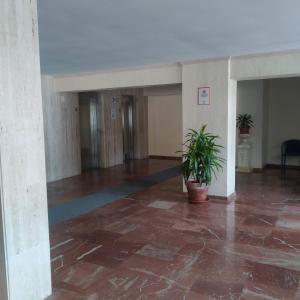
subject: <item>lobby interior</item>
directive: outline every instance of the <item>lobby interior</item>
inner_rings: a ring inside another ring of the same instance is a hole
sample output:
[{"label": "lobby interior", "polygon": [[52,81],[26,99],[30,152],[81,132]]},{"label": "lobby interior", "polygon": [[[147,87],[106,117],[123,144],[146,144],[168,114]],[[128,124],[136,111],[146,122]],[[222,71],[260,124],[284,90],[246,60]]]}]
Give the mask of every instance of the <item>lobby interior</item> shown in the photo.
[{"label": "lobby interior", "polygon": [[[300,121],[298,114],[300,107],[300,47],[297,43],[297,31],[289,28],[297,25],[298,19],[293,9],[285,9],[284,24],[277,21],[284,5],[278,1],[261,4],[238,3],[233,0],[221,5],[204,0],[202,6],[189,0],[189,9],[183,9],[181,1],[142,3],[130,0],[127,5],[90,0],[84,5],[78,0],[29,1],[3,0],[0,10],[3,27],[0,56],[1,103],[0,116],[0,300],[79,300],[208,299],[271,300],[300,299],[300,157],[288,158],[285,172],[281,167],[281,143],[287,140],[300,138]],[[209,187],[209,201],[199,204],[190,204],[182,173],[182,152],[189,128],[197,130],[203,125],[218,138],[224,163],[222,170],[218,170]],[[238,114],[251,114],[254,125],[246,139],[235,126]],[[233,16],[232,5],[238,6],[242,13],[221,30],[220,21],[206,15],[216,11],[223,21]],[[243,31],[253,27],[254,20],[263,27],[260,34],[249,30],[249,42],[240,41]],[[200,103],[200,91],[209,88],[209,103]],[[196,20],[186,24],[196,13],[203,18],[200,22],[205,31],[199,30]],[[246,161],[238,146],[245,142],[249,146]],[[206,42],[192,42],[198,33],[203,40],[207,33],[213,36]],[[171,17],[166,11],[172,7],[175,13]],[[291,39],[283,45],[282,36]],[[130,20],[133,13],[138,16],[136,20]],[[272,19],[268,20],[271,5]],[[179,28],[176,20],[185,25]],[[164,27],[158,35],[157,28]]]}]

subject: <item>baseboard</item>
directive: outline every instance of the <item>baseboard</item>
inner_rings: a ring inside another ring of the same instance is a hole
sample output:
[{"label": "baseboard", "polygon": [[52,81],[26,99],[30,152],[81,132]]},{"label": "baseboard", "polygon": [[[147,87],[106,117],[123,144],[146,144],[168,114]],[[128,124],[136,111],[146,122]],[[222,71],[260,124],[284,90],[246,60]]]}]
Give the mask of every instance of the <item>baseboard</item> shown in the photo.
[{"label": "baseboard", "polygon": [[253,173],[263,173],[264,168],[253,168]]},{"label": "baseboard", "polygon": [[[281,169],[281,165],[279,164],[267,164],[265,168],[268,169]],[[297,166],[287,165],[284,167],[288,170],[300,170],[300,166]]]},{"label": "baseboard", "polygon": [[[234,201],[236,198],[236,192],[233,192],[233,193],[226,197],[224,196],[218,196],[210,194],[207,196],[212,200],[217,200],[217,201],[219,200],[223,202],[225,201],[228,202]],[[187,195],[188,195],[188,192],[186,191],[183,192]]]},{"label": "baseboard", "polygon": [[228,202],[234,201],[236,197],[236,193],[235,192],[226,197],[225,196],[221,196],[209,195],[209,197],[215,200],[227,201]]},{"label": "baseboard", "polygon": [[152,159],[168,160],[171,160],[182,161],[182,157],[165,156],[152,155],[150,155],[149,158]]}]

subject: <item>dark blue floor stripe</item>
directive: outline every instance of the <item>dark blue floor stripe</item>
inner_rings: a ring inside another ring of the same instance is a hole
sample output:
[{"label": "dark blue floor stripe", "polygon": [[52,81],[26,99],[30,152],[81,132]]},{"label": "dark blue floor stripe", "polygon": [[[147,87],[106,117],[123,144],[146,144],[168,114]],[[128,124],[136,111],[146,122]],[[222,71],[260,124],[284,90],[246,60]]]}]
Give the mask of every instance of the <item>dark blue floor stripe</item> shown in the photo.
[{"label": "dark blue floor stripe", "polygon": [[180,175],[180,167],[175,167],[153,174],[138,178],[138,179],[129,181],[124,184],[110,188],[105,189],[101,192],[86,196],[78,198],[76,198],[70,202],[64,203],[54,207],[49,208],[49,224],[52,225],[62,222],[75,217],[89,212],[97,208],[105,205],[121,198],[128,196],[130,194],[135,193],[151,186],[172,178],[176,176]]}]

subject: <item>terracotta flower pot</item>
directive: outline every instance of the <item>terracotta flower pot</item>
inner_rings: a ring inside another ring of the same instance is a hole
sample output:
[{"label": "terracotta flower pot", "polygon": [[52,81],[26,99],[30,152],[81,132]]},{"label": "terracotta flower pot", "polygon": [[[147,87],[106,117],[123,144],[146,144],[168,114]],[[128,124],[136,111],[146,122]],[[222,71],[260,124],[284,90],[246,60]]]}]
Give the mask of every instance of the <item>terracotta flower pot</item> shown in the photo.
[{"label": "terracotta flower pot", "polygon": [[208,190],[206,187],[202,187],[199,182],[193,181],[187,181],[186,184],[188,192],[188,196],[189,202],[194,204],[203,203],[207,202],[209,200],[208,195]]},{"label": "terracotta flower pot", "polygon": [[240,128],[240,134],[249,134],[250,130],[250,128]]}]

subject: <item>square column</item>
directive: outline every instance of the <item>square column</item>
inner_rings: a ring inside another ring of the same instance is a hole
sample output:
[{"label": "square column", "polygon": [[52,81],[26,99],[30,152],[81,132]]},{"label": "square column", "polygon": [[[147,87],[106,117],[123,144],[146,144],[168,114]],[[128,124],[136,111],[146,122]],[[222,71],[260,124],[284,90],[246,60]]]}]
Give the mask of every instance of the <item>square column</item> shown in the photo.
[{"label": "square column", "polygon": [[[205,61],[183,64],[182,77],[182,94],[183,116],[183,133],[184,137],[189,129],[200,129],[202,125],[207,125],[207,130],[211,133],[220,136],[219,143],[224,147],[221,156],[226,160],[222,171],[217,174],[217,180],[213,179],[212,183],[209,190],[210,195],[222,197],[227,197],[235,192],[235,154],[236,132],[235,128],[236,120],[236,94],[237,86],[236,81],[230,79],[230,59],[221,59],[219,60]],[[210,103],[207,105],[198,105],[198,88],[203,87],[210,87]]]},{"label": "square column", "polygon": [[41,300],[51,294],[50,254],[48,224],[45,165],[44,139],[41,91],[39,56],[36,0],[27,1],[23,0],[0,0],[0,7],[0,139],[0,295],[0,299],[19,300]]}]

